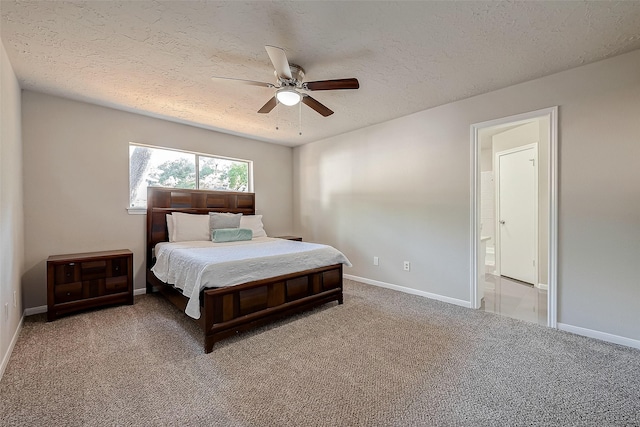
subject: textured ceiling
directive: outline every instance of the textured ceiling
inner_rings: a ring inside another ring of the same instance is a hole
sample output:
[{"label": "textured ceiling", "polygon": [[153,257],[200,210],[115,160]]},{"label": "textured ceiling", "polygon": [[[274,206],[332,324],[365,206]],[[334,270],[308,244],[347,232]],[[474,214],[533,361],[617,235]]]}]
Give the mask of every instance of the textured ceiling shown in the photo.
[{"label": "textured ceiling", "polygon": [[[526,81],[640,48],[640,1],[600,2],[565,1],[483,2],[327,2],[101,1],[1,1],[1,36],[11,62],[23,88],[183,122],[266,141],[295,146]],[[304,105],[300,108],[279,106],[267,116],[256,112],[273,94],[273,89],[212,81],[212,75],[275,83],[273,68],[264,48],[265,43],[286,49],[289,61],[300,65],[306,70],[305,81],[355,77],[360,80],[360,90],[313,92],[314,97],[336,112],[326,119]]]}]

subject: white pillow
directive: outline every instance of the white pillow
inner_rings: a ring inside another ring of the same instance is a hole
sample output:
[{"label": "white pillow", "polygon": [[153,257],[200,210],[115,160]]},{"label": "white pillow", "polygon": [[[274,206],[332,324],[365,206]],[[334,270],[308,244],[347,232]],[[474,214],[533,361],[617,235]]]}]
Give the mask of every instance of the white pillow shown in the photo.
[{"label": "white pillow", "polygon": [[209,215],[191,214],[175,212],[172,213],[173,221],[173,237],[171,241],[175,242],[188,241],[210,241]]},{"label": "white pillow", "polygon": [[253,238],[262,237],[268,237],[263,227],[262,219],[262,215],[243,215],[240,219],[240,228],[252,229],[253,234]]},{"label": "white pillow", "polygon": [[174,229],[173,224],[173,216],[170,214],[166,214],[166,221],[167,225],[168,235],[169,242],[173,242],[173,233]]}]

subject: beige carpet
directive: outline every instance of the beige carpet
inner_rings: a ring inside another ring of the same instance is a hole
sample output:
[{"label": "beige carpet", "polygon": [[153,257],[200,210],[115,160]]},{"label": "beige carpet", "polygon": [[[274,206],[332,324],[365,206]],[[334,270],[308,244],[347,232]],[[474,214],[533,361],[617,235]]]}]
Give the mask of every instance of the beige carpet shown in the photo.
[{"label": "beige carpet", "polygon": [[212,354],[204,355],[201,331],[185,316],[155,294],[137,297],[134,305],[92,311],[46,323],[43,316],[28,317],[0,385],[0,425],[5,426],[483,426],[640,426],[640,351],[544,328],[536,325],[350,281],[345,282],[345,305],[329,304],[320,309],[217,343]]}]

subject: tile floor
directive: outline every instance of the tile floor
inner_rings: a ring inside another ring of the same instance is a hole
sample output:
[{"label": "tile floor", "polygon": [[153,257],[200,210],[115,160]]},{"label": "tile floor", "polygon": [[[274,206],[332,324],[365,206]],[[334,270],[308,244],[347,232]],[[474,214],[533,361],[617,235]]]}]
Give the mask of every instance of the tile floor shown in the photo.
[{"label": "tile floor", "polygon": [[521,282],[504,277],[487,273],[485,274],[484,291],[484,296],[481,308],[487,312],[491,312],[513,318],[515,318],[545,326],[547,325],[547,291],[536,288],[532,285]]}]

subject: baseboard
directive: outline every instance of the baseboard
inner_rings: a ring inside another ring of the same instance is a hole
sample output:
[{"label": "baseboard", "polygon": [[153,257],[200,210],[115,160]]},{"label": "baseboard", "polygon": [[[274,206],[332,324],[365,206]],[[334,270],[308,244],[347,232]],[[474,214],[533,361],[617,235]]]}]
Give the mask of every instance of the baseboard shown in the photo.
[{"label": "baseboard", "polygon": [[[343,274],[344,278],[372,285],[395,290],[406,293],[416,295],[468,308],[470,308],[470,302],[443,296],[383,282],[346,274]],[[557,328],[560,330],[591,338],[597,339],[603,341],[621,345],[633,348],[640,349],[640,340],[632,339],[594,330],[561,323],[557,323]]]},{"label": "baseboard", "polygon": [[44,305],[42,306],[34,307],[25,309],[23,315],[24,317],[33,315],[37,314],[46,313],[47,311],[47,307],[48,306]]},{"label": "baseboard", "polygon": [[[48,306],[44,305],[42,306],[34,307],[25,309],[24,312],[23,316],[29,316],[37,314],[46,313],[47,311],[47,307]],[[133,292],[134,296],[146,294],[146,288],[142,288],[138,289],[134,289]]]},{"label": "baseboard", "polygon": [[540,283],[536,284],[538,285],[534,285],[534,287],[541,290],[548,291],[548,284]]},{"label": "baseboard", "polygon": [[2,364],[0,366],[0,381],[3,376],[9,361],[10,357],[11,356],[20,333],[22,329],[23,324],[24,316],[22,316],[17,327],[13,337],[7,350],[2,360]]},{"label": "baseboard", "polygon": [[557,323],[557,328],[564,331],[600,340],[633,348],[640,349],[640,340],[636,340],[607,333],[571,325],[561,323]]},{"label": "baseboard", "polygon": [[470,302],[427,292],[383,282],[361,277],[344,274],[343,277],[347,279],[394,290],[406,293],[420,296],[468,308],[471,308]]}]

